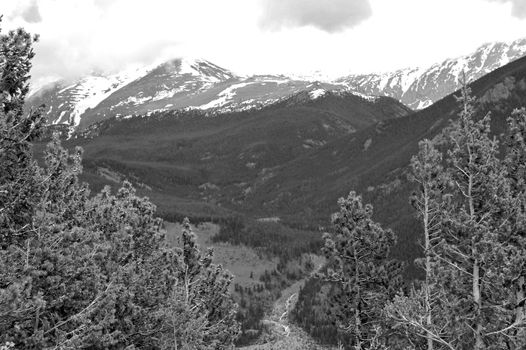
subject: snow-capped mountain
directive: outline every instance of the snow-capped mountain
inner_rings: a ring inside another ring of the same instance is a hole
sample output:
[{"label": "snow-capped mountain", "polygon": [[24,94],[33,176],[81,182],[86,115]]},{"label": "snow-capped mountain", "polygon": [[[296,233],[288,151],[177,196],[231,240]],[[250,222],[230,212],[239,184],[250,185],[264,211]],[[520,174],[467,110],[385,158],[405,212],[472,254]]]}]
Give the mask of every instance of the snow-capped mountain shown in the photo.
[{"label": "snow-capped mountain", "polygon": [[351,75],[337,80],[337,82],[345,84],[350,90],[372,95],[383,95],[395,98],[413,109],[421,109],[426,107],[457,90],[460,86],[464,72],[468,81],[473,81],[508,63],[526,55],[526,38],[517,40],[511,43],[498,42],[485,44],[469,55],[453,59],[449,59],[426,68],[409,68],[383,74]]},{"label": "snow-capped mountain", "polygon": [[75,127],[83,128],[98,121],[117,115],[125,117],[165,110],[189,108],[199,109],[234,110],[258,107],[275,102],[285,97],[315,87],[322,87],[329,90],[337,88],[335,84],[325,83],[313,85],[312,82],[290,78],[282,75],[258,75],[246,77],[239,76],[206,60],[194,59],[176,59],[154,67],[145,67],[111,75],[92,75],[71,83],[56,81],[33,93],[29,99],[28,107],[46,104],[45,112],[51,124],[68,124]]},{"label": "snow-capped mountain", "polygon": [[208,61],[200,59],[178,58],[159,65],[140,67],[113,74],[94,74],[72,82],[56,81],[33,92],[28,101],[28,107],[33,107],[46,104],[45,112],[50,124],[67,124],[82,129],[98,121],[114,116],[126,116],[146,114],[156,111],[187,108],[222,111],[237,110],[264,106],[306,90],[312,98],[331,90],[348,91],[365,96],[388,96],[396,99],[413,109],[423,109],[459,88],[463,71],[470,82],[526,54],[526,38],[510,43],[494,43],[484,45],[470,55],[454,59],[449,59],[427,68],[409,68],[383,74],[352,75],[333,80],[299,76],[269,75],[240,76]]},{"label": "snow-capped mountain", "polygon": [[45,112],[50,123],[54,124],[65,123],[74,126],[78,126],[86,115],[99,114],[104,108],[108,108],[108,113],[119,114],[118,110],[123,113],[134,112],[133,106],[144,105],[148,101],[153,103],[181,93],[190,94],[207,88],[221,82],[235,78],[231,73],[206,61],[173,60],[158,66],[149,66],[132,69],[112,75],[96,74],[84,77],[72,83],[61,80],[52,83],[34,92],[29,99],[30,105],[34,106],[42,104],[46,105]]},{"label": "snow-capped mountain", "polygon": [[62,80],[55,81],[34,91],[29,98],[29,104],[32,106],[37,106],[41,104],[45,104],[46,108],[45,112],[50,123],[55,124],[64,124],[77,125],[80,123],[81,117],[87,110],[96,106],[116,91],[142,76],[148,71],[149,67],[142,67],[124,71],[117,74],[107,75],[96,74],[84,77],[72,83],[68,83]]}]

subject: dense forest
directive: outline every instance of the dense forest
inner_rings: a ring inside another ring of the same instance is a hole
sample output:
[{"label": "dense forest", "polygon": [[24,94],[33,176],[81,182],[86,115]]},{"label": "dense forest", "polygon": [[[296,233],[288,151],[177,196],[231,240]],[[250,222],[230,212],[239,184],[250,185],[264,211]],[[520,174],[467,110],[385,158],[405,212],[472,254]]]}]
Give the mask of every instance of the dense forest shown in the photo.
[{"label": "dense forest", "polygon": [[180,247],[168,247],[155,205],[139,195],[128,181],[114,193],[108,187],[91,194],[89,186],[78,179],[82,172],[82,148],[68,152],[54,135],[44,151],[42,165],[32,155],[32,142],[47,134],[41,110],[23,111],[36,38],[21,29],[0,36],[0,348],[11,349],[227,349],[261,335],[257,330],[268,303],[277,298],[280,289],[313,271],[312,261],[300,259],[305,253],[321,251],[328,263],[305,287],[292,317],[319,340],[330,343],[339,338],[343,347],[356,350],[419,349],[481,350],[485,349],[526,349],[526,109],[516,110],[507,119],[508,128],[499,140],[491,133],[490,116],[475,118],[474,99],[465,83],[458,101],[461,106],[460,115],[434,139],[420,141],[418,153],[411,160],[410,178],[415,189],[410,200],[419,221],[423,255],[416,263],[422,269],[421,279],[408,281],[403,272],[405,265],[391,254],[397,235],[374,220],[373,209],[355,191],[337,201],[339,210],[331,216],[332,226],[320,241],[319,233],[289,228],[277,223],[243,220],[235,217],[223,219],[216,241],[247,245],[279,259],[277,270],[265,272],[259,285],[249,288],[233,285],[233,275],[212,261],[213,251],[200,252],[188,219],[184,219]]}]

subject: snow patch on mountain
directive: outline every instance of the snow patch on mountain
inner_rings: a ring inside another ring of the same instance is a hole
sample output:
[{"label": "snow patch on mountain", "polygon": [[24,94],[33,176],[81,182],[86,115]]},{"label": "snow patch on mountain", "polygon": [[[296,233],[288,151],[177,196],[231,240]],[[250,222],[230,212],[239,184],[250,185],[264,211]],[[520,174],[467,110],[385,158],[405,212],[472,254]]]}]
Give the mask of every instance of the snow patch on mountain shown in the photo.
[{"label": "snow patch on mountain", "polygon": [[227,70],[212,63],[208,61],[203,59],[193,58],[181,58],[176,60],[179,61],[179,67],[178,74],[182,75],[187,74],[194,76],[213,84],[218,83],[225,80],[231,79],[235,77],[235,75]]},{"label": "snow patch on mountain", "polygon": [[[67,95],[67,103],[72,106],[70,113],[69,123],[74,126],[78,126],[80,122],[81,116],[88,108],[93,108],[115,91],[141,77],[152,68],[150,67],[142,67],[125,70],[119,73],[106,76],[101,75],[95,76],[88,76],[75,83],[66,86],[58,91],[58,95]],[[55,124],[64,122],[63,118],[65,114],[63,110],[58,118],[54,122]],[[47,113],[52,113],[52,105],[51,108]],[[63,102],[60,106],[64,106]]]},{"label": "snow patch on mountain", "polygon": [[352,94],[362,98],[370,102],[377,102],[380,97],[378,96],[368,95],[357,92],[352,92]]},{"label": "snow patch on mountain", "polygon": [[153,98],[149,97],[143,97],[131,96],[124,100],[122,101],[116,105],[115,106],[115,107],[119,107],[119,106],[132,104],[133,105],[139,105],[149,101]]},{"label": "snow patch on mountain", "polygon": [[319,88],[309,92],[309,95],[312,100],[313,98],[313,100],[323,96],[328,92],[324,89]]},{"label": "snow patch on mountain", "polygon": [[231,86],[218,94],[218,98],[209,102],[209,103],[196,107],[199,109],[208,109],[215,108],[223,106],[229,102],[236,93],[235,90],[246,86],[252,84],[250,83],[240,83]]},{"label": "snow patch on mountain", "polygon": [[526,39],[520,39],[510,43],[499,42],[482,45],[472,54],[457,58],[448,59],[440,63],[434,64],[428,67],[408,68],[381,74],[367,74],[351,75],[339,79],[336,81],[344,84],[352,91],[368,94],[389,96],[399,100],[413,109],[421,109],[426,107],[458,89],[465,76],[468,82],[473,81],[492,71],[526,55]]},{"label": "snow patch on mountain", "polygon": [[194,67],[198,62],[197,60],[181,59],[180,62],[179,70],[179,74],[189,74],[195,76],[199,76],[200,72],[196,69]]}]

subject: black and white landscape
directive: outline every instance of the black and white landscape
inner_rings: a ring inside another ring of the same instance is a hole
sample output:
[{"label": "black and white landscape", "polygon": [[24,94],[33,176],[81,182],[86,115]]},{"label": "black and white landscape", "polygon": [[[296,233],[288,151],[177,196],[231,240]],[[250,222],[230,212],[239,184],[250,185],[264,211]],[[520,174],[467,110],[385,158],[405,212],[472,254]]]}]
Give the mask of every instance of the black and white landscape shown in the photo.
[{"label": "black and white landscape", "polygon": [[309,92],[312,100],[328,92],[350,92],[357,95],[393,97],[412,109],[419,110],[429,106],[458,89],[464,73],[469,81],[474,80],[525,55],[526,51],[526,38],[509,43],[498,42],[485,44],[471,54],[422,68],[408,68],[381,74],[357,74],[331,79],[316,77],[298,78],[281,75],[262,75],[240,76],[203,59],[177,58],[158,65],[140,67],[112,74],[99,74],[84,76],[72,81],[58,80],[34,89],[29,95],[28,106],[46,105],[45,114],[51,124],[67,124],[74,127],[84,128],[96,122],[116,115],[125,118],[135,115],[164,111],[185,109],[212,110],[219,112],[237,111],[267,106],[300,92]]},{"label": "black and white landscape", "polygon": [[6,0],[0,7],[0,235],[0,349],[196,349],[517,350],[526,349],[526,36],[526,7],[522,0],[428,0],[351,0],[163,1]]}]

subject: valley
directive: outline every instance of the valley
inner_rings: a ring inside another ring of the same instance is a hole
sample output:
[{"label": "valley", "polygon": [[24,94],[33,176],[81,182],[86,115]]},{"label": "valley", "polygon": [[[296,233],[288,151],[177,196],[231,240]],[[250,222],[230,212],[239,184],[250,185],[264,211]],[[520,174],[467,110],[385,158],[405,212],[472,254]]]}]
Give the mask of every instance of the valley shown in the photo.
[{"label": "valley", "polygon": [[0,350],[237,350],[526,350],[526,118],[526,8],[520,0],[398,0],[387,0],[129,1],[3,0],[0,18]]},{"label": "valley", "polygon": [[[321,246],[321,233],[329,229],[330,214],[336,210],[336,200],[350,190],[357,190],[375,207],[375,219],[396,231],[399,238],[392,255],[407,263],[405,273],[407,278],[419,277],[421,272],[411,263],[421,255],[420,243],[415,238],[420,230],[408,200],[414,187],[408,180],[408,164],[421,139],[435,137],[459,112],[454,94],[421,111],[413,111],[393,99],[385,97],[370,98],[336,91],[314,96],[309,92],[301,92],[268,106],[249,110],[225,112],[215,115],[195,110],[158,112],[135,118],[111,118],[94,124],[63,143],[69,148],[79,145],[84,149],[84,178],[96,190],[108,185],[115,187],[126,178],[136,186],[140,194],[148,197],[158,206],[157,213],[169,221],[179,221],[188,216],[196,225],[201,246],[216,246],[217,260],[235,274],[236,296],[242,289],[258,290],[269,272],[281,276],[295,272],[284,279],[267,279],[265,296],[257,317],[249,324],[259,323],[265,313],[273,314],[272,309],[282,310],[289,298],[297,298],[298,287],[303,285],[311,272],[303,267],[302,256],[318,252]],[[491,111],[494,131],[497,136],[504,126],[504,119],[514,108],[526,105],[526,60],[522,58],[503,67],[474,82],[471,88],[478,101],[476,106],[478,117]],[[246,339],[263,339],[265,324],[270,324],[272,339],[291,340],[280,333],[289,328],[278,321],[274,315],[260,325],[258,332],[246,327]],[[168,239],[173,242],[173,233],[179,230],[177,225],[167,222]],[[249,296],[244,305],[253,305],[255,299]]]}]

